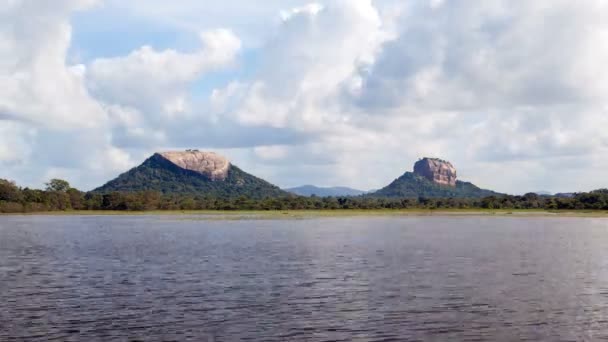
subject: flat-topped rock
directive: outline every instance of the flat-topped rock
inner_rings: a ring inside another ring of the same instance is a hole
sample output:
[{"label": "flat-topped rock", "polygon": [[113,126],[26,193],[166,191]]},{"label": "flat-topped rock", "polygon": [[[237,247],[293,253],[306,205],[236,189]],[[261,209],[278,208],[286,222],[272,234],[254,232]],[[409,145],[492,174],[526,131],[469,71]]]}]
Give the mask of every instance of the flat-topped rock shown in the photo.
[{"label": "flat-topped rock", "polygon": [[454,166],[450,162],[435,158],[423,158],[416,163],[414,167],[414,174],[424,177],[437,184],[448,186],[455,187],[457,182],[457,172]]},{"label": "flat-topped rock", "polygon": [[184,169],[200,173],[215,181],[222,181],[226,179],[230,166],[230,162],[224,157],[213,152],[203,152],[195,150],[189,150],[187,151],[179,152],[178,151],[157,153],[161,156],[176,165]]}]

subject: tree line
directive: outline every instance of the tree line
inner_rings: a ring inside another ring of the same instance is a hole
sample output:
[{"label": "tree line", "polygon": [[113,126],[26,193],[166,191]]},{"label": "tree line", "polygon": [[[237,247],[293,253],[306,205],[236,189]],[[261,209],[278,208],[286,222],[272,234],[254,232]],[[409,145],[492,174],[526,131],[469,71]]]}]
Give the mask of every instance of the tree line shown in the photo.
[{"label": "tree line", "polygon": [[585,193],[578,193],[568,197],[550,196],[542,196],[532,193],[521,196],[504,195],[487,197],[480,199],[456,198],[381,198],[365,196],[353,197],[304,197],[295,195],[254,199],[245,196],[237,197],[221,197],[163,194],[155,191],[133,192],[87,193],[74,188],[65,180],[55,179],[48,182],[44,190],[22,188],[11,181],[0,179],[0,213],[50,212],[54,211],[87,210],[140,211],[165,210],[322,210],[357,209],[361,210],[384,209],[534,209],[557,210],[608,210],[608,190],[604,189]]}]

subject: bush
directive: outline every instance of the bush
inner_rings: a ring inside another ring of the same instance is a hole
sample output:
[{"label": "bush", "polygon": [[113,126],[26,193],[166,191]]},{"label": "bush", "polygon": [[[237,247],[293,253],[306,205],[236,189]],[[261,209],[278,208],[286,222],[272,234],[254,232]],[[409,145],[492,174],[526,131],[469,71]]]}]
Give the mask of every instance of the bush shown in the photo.
[{"label": "bush", "polygon": [[4,201],[0,201],[0,213],[20,213],[24,212],[23,204],[19,203],[11,202]]}]

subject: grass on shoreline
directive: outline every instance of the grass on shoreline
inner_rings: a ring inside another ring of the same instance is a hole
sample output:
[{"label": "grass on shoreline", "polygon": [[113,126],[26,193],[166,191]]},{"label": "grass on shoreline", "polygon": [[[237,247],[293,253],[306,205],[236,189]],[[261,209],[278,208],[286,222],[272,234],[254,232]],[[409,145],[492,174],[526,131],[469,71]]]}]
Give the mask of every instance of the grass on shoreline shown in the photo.
[{"label": "grass on shoreline", "polygon": [[547,217],[608,217],[608,211],[602,210],[569,210],[565,211],[555,210],[528,210],[516,209],[512,210],[482,209],[440,209],[436,210],[422,209],[404,209],[397,210],[387,209],[375,210],[304,210],[246,211],[190,210],[162,210],[135,212],[131,211],[67,211],[45,212],[0,214],[0,216],[125,216],[201,216],[201,218],[218,219],[288,219],[334,217],[394,216],[484,216]]}]

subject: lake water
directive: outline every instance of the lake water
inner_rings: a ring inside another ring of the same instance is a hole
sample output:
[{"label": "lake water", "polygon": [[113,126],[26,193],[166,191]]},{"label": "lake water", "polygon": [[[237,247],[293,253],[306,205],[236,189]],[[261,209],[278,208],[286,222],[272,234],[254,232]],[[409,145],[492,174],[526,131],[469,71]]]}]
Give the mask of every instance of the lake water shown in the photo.
[{"label": "lake water", "polygon": [[608,220],[576,218],[419,217],[330,218],[297,220],[202,220],[195,217],[164,216],[116,217],[4,217],[0,217],[0,341],[447,341],[591,341],[608,339]]}]

